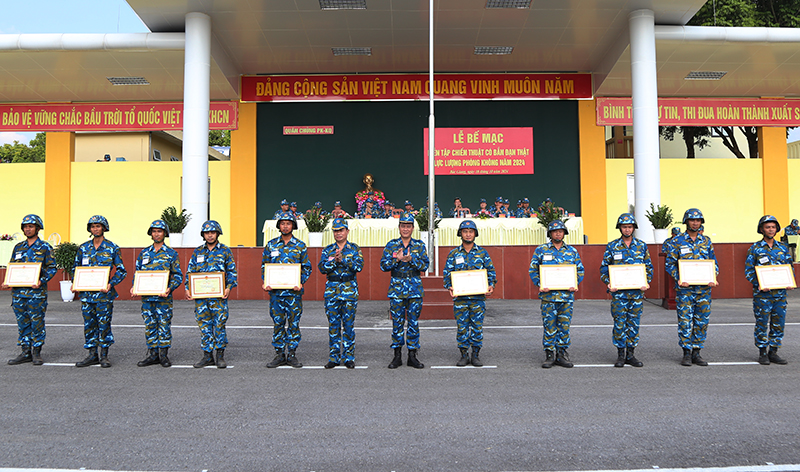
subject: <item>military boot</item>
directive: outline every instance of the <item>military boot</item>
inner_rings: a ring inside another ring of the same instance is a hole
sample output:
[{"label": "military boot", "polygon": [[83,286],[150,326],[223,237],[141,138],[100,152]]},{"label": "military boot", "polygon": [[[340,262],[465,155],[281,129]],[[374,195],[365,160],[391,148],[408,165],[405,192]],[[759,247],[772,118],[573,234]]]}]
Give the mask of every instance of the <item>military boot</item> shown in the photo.
[{"label": "military boot", "polygon": [[286,364],[286,359],[283,348],[276,348],[275,350],[276,354],[272,361],[268,362],[266,366],[268,368],[275,368],[282,365]]},{"label": "military boot", "polygon": [[409,349],[408,356],[407,365],[414,368],[419,369],[424,368],[424,364],[420,362],[417,358],[417,350]]},{"label": "military boot", "polygon": [[622,368],[626,362],[626,355],[625,348],[618,348],[618,356],[616,362],[614,363],[614,367],[618,368]]},{"label": "military boot", "polygon": [[159,354],[160,361],[160,365],[163,367],[170,367],[173,365],[168,357],[168,353],[169,349],[168,347],[165,347],[160,349],[160,356]]},{"label": "military boot", "polygon": [[227,367],[227,364],[224,358],[224,353],[225,349],[221,348],[220,348],[216,350],[216,367],[220,369],[223,369]]},{"label": "military boot", "polygon": [[388,366],[389,369],[395,369],[400,366],[402,365],[402,347],[396,347],[394,350],[394,356],[392,360]]},{"label": "military boot", "polygon": [[542,364],[542,368],[544,368],[548,369],[552,367],[555,362],[555,352],[552,350],[545,350],[546,359],[545,360]]},{"label": "military boot", "polygon": [[466,366],[470,364],[470,360],[468,352],[468,348],[459,348],[461,353],[461,358],[457,361],[456,366],[461,367],[462,367]]},{"label": "military boot", "polygon": [[33,365],[40,366],[38,365],[43,365],[43,360],[41,356],[41,346],[37,346],[39,347],[33,347],[32,350],[32,361]]},{"label": "military boot", "polygon": [[8,365],[16,365],[29,362],[32,362],[31,348],[28,346],[21,346],[21,352],[17,357],[8,360]]},{"label": "military boot", "polygon": [[473,346],[472,351],[471,364],[476,367],[481,367],[484,365],[480,359],[479,357],[480,349],[482,348]]},{"label": "military boot", "polygon": [[97,347],[88,348],[89,354],[83,360],[76,363],[76,367],[83,367],[95,365],[99,364],[99,359],[97,353]]},{"label": "military boot", "polygon": [[635,352],[635,347],[628,347],[626,357],[624,362],[634,367],[642,367],[643,363],[635,357],[634,350]]},{"label": "military boot", "polygon": [[567,368],[571,368],[575,365],[570,361],[568,353],[566,348],[557,349],[556,359],[555,364]]},{"label": "military boot", "polygon": [[692,352],[690,349],[684,348],[683,351],[683,355],[682,359],[680,363],[681,366],[691,366],[692,364]]},{"label": "military boot", "polygon": [[112,365],[108,359],[108,347],[102,347],[100,351],[100,359],[99,361],[102,368],[107,368],[112,366],[110,365]]},{"label": "military boot", "polygon": [[707,366],[708,362],[703,359],[700,355],[700,349],[695,347],[692,351],[691,360],[692,363],[701,366]]},{"label": "military boot", "polygon": [[758,363],[762,365],[768,365],[770,364],[770,360],[767,352],[767,348],[765,347],[761,347],[763,348],[759,348],[759,352]]},{"label": "military boot", "polygon": [[286,364],[294,368],[299,368],[303,367],[303,364],[297,359],[296,355],[295,350],[289,350],[288,355],[286,359]]},{"label": "military boot", "polygon": [[212,351],[203,351],[204,357],[199,361],[192,366],[195,368],[202,368],[208,366],[212,366],[216,364],[214,360]]},{"label": "military boot", "polygon": [[148,349],[148,356],[144,359],[138,362],[136,366],[140,367],[148,366],[152,365],[159,364],[160,360],[158,350],[159,349],[153,348]]},{"label": "military boot", "polygon": [[775,364],[784,365],[788,364],[788,361],[786,359],[782,358],[777,354],[778,348],[776,347],[769,347],[768,358],[770,362]]}]

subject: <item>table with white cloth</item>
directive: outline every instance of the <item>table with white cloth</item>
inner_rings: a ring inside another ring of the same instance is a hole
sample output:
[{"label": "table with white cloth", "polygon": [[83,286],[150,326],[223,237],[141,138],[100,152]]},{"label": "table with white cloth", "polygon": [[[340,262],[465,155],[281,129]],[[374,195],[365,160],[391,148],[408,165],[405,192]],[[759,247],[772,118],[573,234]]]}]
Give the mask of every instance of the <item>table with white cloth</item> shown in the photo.
[{"label": "table with white cloth", "polygon": [[[479,235],[475,242],[482,246],[511,246],[543,244],[547,240],[545,228],[541,226],[536,218],[513,218],[479,219],[472,219],[477,226]],[[389,240],[399,237],[398,219],[348,219],[349,233],[348,240],[363,247],[384,247]],[[441,220],[436,231],[436,242],[438,246],[457,246],[462,241],[456,236],[458,227],[464,219],[446,218]],[[583,244],[583,225],[581,217],[570,217],[566,223],[569,233],[565,238],[567,244]],[[266,220],[262,230],[266,242],[280,235],[275,220]],[[298,220],[298,229],[294,231],[294,236],[308,244],[309,240],[309,233],[303,220]],[[323,247],[333,243],[334,239],[329,223],[323,234]],[[420,233],[416,223],[412,238],[420,239]]]},{"label": "table with white cloth", "polygon": [[4,240],[0,242],[0,267],[5,267],[9,262],[15,246],[19,241],[13,240]]}]

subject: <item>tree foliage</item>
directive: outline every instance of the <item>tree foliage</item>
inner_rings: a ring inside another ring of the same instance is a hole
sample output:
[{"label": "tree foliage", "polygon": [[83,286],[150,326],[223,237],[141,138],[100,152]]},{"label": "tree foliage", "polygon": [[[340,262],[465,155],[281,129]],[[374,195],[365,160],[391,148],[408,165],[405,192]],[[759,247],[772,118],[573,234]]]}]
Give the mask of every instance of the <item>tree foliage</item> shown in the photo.
[{"label": "tree foliage", "polygon": [[231,146],[231,135],[229,130],[209,130],[209,146]]},{"label": "tree foliage", "polygon": [[28,145],[20,143],[16,141],[12,144],[7,143],[0,147],[0,162],[5,163],[45,162],[45,147],[46,135],[44,132],[40,132],[32,139]]}]

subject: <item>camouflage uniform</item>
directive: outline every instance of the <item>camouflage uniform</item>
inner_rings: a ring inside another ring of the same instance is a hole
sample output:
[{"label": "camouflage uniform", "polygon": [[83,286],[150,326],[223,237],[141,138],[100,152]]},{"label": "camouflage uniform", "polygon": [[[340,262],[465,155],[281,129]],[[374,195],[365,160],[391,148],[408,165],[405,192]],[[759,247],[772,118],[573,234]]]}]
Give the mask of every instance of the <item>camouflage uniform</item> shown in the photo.
[{"label": "camouflage uniform", "polygon": [[757,348],[777,348],[781,347],[784,331],[787,303],[787,291],[783,289],[777,289],[766,292],[760,292],[755,267],[761,265],[792,264],[789,248],[784,244],[774,239],[772,249],[763,239],[753,244],[748,251],[745,266],[745,276],[753,286],[753,310],[755,318],[754,340]]},{"label": "camouflage uniform", "polygon": [[[194,299],[196,320],[201,332],[201,348],[207,355],[217,349],[225,350],[227,344],[226,323],[229,315],[228,306],[228,300],[223,298]],[[194,250],[187,267],[187,274],[185,286],[189,291],[190,283],[190,274],[208,272],[223,272],[225,277],[225,289],[231,289],[237,286],[237,273],[236,264],[232,252],[229,247],[217,241],[214,249],[209,249],[205,243]]]},{"label": "camouflage uniform", "polygon": [[[301,339],[299,324],[302,313],[302,296],[304,289],[297,292],[290,289],[275,289],[270,291],[270,314],[274,323],[272,342],[273,348],[282,350],[287,347],[289,351],[295,351]],[[286,245],[280,236],[269,241],[263,250],[261,276],[263,282],[264,264],[287,263],[301,263],[301,284],[305,284],[313,270],[309,260],[305,243],[293,236]],[[286,219],[284,215],[281,219]]]},{"label": "camouflage uniform", "polygon": [[[454,298],[454,315],[457,325],[456,341],[460,349],[465,349],[473,345],[473,349],[482,347],[483,335],[482,328],[485,311],[485,294],[462,296]],[[491,258],[486,250],[475,244],[469,252],[464,251],[463,243],[449,252],[443,273],[444,277],[444,288],[448,289],[452,288],[451,273],[455,271],[487,269],[488,285],[494,287],[497,280],[495,270]]]},{"label": "camouflage uniform", "polygon": [[347,241],[342,250],[342,262],[333,260],[339,245],[335,242],[324,248],[321,254],[318,266],[321,273],[327,276],[327,280],[324,295],[325,310],[329,324],[329,361],[335,364],[354,361],[354,352],[355,338],[354,323],[358,300],[358,290],[357,273],[363,269],[364,262],[362,253],[358,245]]},{"label": "camouflage uniform", "polygon": [[[423,288],[420,273],[426,271],[429,265],[429,260],[423,241],[412,238],[408,247],[404,247],[401,237],[392,240],[386,245],[380,261],[380,267],[382,271],[391,273],[388,295],[390,302],[390,312],[393,324],[391,349],[395,349],[404,346],[404,326],[406,318],[408,319],[407,337],[408,349],[413,350],[418,350],[420,346],[419,339],[419,318],[422,307]],[[403,255],[412,255],[410,262],[400,262],[392,256],[398,251],[403,251]]]},{"label": "camouflage uniform", "polygon": [[17,322],[19,335],[17,345],[26,350],[44,345],[46,335],[45,324],[45,314],[48,303],[47,298],[48,291],[47,282],[53,278],[56,272],[56,268],[50,245],[37,237],[33,244],[29,246],[27,240],[15,245],[9,262],[16,263],[42,263],[39,277],[40,287],[35,289],[30,287],[12,287],[12,306]]},{"label": "camouflage uniform", "polygon": [[84,320],[84,331],[85,341],[84,348],[89,349],[95,348],[99,345],[103,348],[107,348],[115,342],[111,328],[111,324],[113,312],[113,300],[118,297],[115,287],[126,277],[127,273],[122,261],[119,246],[104,238],[96,249],[92,239],[80,245],[75,262],[76,267],[83,266],[113,266],[114,270],[109,282],[111,289],[106,293],[99,291],[88,291],[80,292],[80,297],[82,304],[82,313]]},{"label": "camouflage uniform", "polygon": [[171,322],[173,314],[173,301],[172,292],[180,286],[183,280],[178,253],[173,249],[164,244],[157,252],[152,244],[141,251],[136,260],[135,271],[169,271],[168,296],[164,298],[159,296],[142,296],[142,316],[144,321],[146,344],[149,349],[170,348],[172,339],[171,330]]}]

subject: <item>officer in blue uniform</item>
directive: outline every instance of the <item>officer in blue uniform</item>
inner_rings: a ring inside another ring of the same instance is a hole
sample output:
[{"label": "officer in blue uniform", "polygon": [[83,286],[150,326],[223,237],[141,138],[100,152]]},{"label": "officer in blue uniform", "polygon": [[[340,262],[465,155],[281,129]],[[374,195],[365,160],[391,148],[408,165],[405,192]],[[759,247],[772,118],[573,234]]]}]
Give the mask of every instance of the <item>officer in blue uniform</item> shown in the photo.
[{"label": "officer in blue uniform", "polygon": [[756,346],[759,350],[758,362],[763,365],[776,364],[784,365],[789,362],[778,355],[778,350],[782,344],[786,316],[787,298],[786,289],[794,289],[790,285],[784,289],[760,289],[755,266],[793,264],[788,246],[776,240],[775,237],[781,229],[777,219],[771,215],[765,215],[758,222],[757,232],[763,235],[762,239],[751,246],[748,252],[745,264],[745,276],[753,286],[753,308],[755,319],[754,337]]},{"label": "officer in blue uniform", "polygon": [[418,211],[414,209],[412,202],[408,200],[405,200],[404,205],[404,211],[411,214],[416,216],[419,212]]},{"label": "officer in blue uniform", "polygon": [[[438,203],[434,203],[434,214],[436,219],[441,219],[442,217],[442,213],[438,206]],[[427,211],[429,206],[429,202],[426,198],[426,206],[425,206],[419,211]],[[430,219],[430,214],[429,217]]]},{"label": "officer in blue uniform", "polygon": [[[600,268],[600,277],[603,283],[607,285],[608,291],[612,293],[611,312],[614,323],[612,334],[612,341],[618,352],[618,357],[614,366],[620,368],[627,364],[637,367],[642,367],[643,363],[635,357],[635,350],[639,342],[639,334],[640,320],[643,308],[644,291],[648,289],[653,275],[653,267],[647,245],[641,240],[633,236],[634,230],[638,228],[634,215],[630,213],[623,213],[618,219],[616,227],[621,232],[621,237],[608,243],[604,253]],[[609,265],[627,265],[636,264],[645,265],[646,283],[639,288],[627,289],[619,289],[612,286],[609,274]]]},{"label": "officer in blue uniform", "polygon": [[800,224],[797,219],[792,219],[790,225],[785,228],[785,235],[796,235],[800,234]]},{"label": "officer in blue uniform", "polygon": [[476,213],[475,216],[480,216],[492,218],[493,216],[493,210],[487,207],[487,203],[485,198],[481,198],[480,202],[479,203],[479,209]]},{"label": "officer in blue uniform", "polygon": [[394,205],[393,203],[389,201],[385,201],[383,205],[384,209],[384,211],[380,216],[381,219],[389,219],[393,218]]},{"label": "officer in blue uniform", "polygon": [[[186,288],[186,299],[192,300],[190,288],[191,274],[207,272],[224,272],[225,286],[222,298],[204,298],[195,300],[195,312],[196,320],[201,332],[201,348],[203,352],[203,358],[193,365],[194,369],[215,365],[220,369],[228,367],[224,357],[224,353],[228,343],[226,331],[226,323],[229,316],[228,299],[231,289],[237,286],[237,272],[236,265],[232,252],[229,247],[219,242],[218,237],[223,234],[221,226],[217,221],[207,220],[201,227],[201,235],[206,242],[194,250],[187,267]],[[216,361],[213,355],[216,348]]]},{"label": "officer in blue uniform", "polygon": [[[420,240],[411,238],[415,222],[413,215],[405,213],[399,218],[399,228],[400,238],[392,239],[385,247],[380,262],[381,271],[392,272],[387,296],[390,301],[390,313],[393,325],[391,347],[394,351],[394,357],[387,368],[394,369],[402,365],[402,348],[406,337],[408,349],[408,366],[420,369],[425,366],[417,359],[417,353],[420,347],[419,336],[419,318],[422,307],[423,288],[420,274],[428,269],[429,260],[424,243]],[[409,323],[404,337],[404,326],[407,318]]]},{"label": "officer in blue uniform", "polygon": [[495,208],[492,213],[493,218],[499,218],[503,217],[507,218],[510,216],[507,211],[503,205],[504,201],[503,197],[497,197],[495,201]]},{"label": "officer in blue uniform", "polygon": [[275,212],[273,218],[271,219],[276,220],[277,220],[281,214],[285,213],[290,212],[290,203],[287,199],[283,199],[280,203],[280,209]]},{"label": "officer in blue uniform", "polygon": [[[7,361],[10,366],[30,362],[34,365],[42,365],[41,349],[44,344],[46,335],[45,324],[45,314],[47,306],[47,283],[57,272],[50,245],[38,237],[38,232],[43,229],[43,220],[35,214],[29,214],[22,219],[21,229],[26,239],[15,245],[10,259],[10,263],[41,263],[38,281],[30,287],[12,287],[12,306],[18,325],[18,340],[17,344],[21,349],[20,355]],[[9,288],[4,283],[2,288]]]},{"label": "officer in blue uniform", "polygon": [[[457,233],[463,243],[449,252],[443,273],[444,277],[444,288],[450,289],[450,294],[454,299],[454,315],[457,325],[457,332],[456,339],[461,355],[455,366],[461,367],[471,364],[476,367],[484,366],[479,356],[483,340],[483,323],[485,311],[485,301],[486,295],[491,295],[497,282],[496,273],[491,259],[487,251],[479,246],[474,242],[479,233],[473,220],[465,220],[459,226]],[[489,287],[486,294],[460,296],[455,297],[453,292],[451,276],[452,272],[468,270],[480,270],[486,269]],[[467,353],[472,345],[472,357]]]},{"label": "officer in blue uniform", "polygon": [[[578,285],[582,282],[584,275],[584,268],[577,250],[564,242],[564,237],[569,233],[562,220],[554,220],[548,225],[547,234],[550,241],[537,247],[532,258],[529,269],[529,274],[532,281],[539,289],[543,326],[543,345],[546,357],[542,367],[551,368],[554,364],[569,368],[573,367],[568,354],[567,350],[570,345],[570,325],[573,312],[574,292],[578,291]],[[576,266],[577,278],[577,284],[567,290],[552,290],[541,287],[541,277],[540,266],[550,264],[570,264]]]},{"label": "officer in blue uniform", "polygon": [[321,273],[327,277],[324,295],[325,310],[329,324],[329,359],[324,368],[328,369],[339,366],[343,359],[345,367],[351,369],[355,367],[355,359],[354,355],[355,339],[354,323],[358,300],[358,292],[357,273],[363,269],[364,260],[359,246],[347,240],[349,230],[347,220],[337,217],[331,224],[335,242],[323,249],[318,266]]},{"label": "officer in blue uniform", "polygon": [[297,211],[297,203],[295,202],[291,202],[290,207],[290,212],[298,219],[302,219],[303,217],[303,213]]},{"label": "officer in blue uniform", "polygon": [[686,282],[680,282],[680,277],[678,269],[678,259],[709,259],[715,261],[715,272],[719,272],[711,240],[698,232],[704,220],[702,213],[697,208],[690,208],[684,213],[683,222],[686,226],[686,231],[674,239],[666,258],[665,269],[676,282],[676,298],[678,325],[679,344],[683,351],[682,366],[690,366],[694,364],[707,367],[708,363],[699,355],[707,336],[707,327],[710,315],[711,289],[716,286],[717,282],[710,282],[707,286],[699,285],[690,285]]},{"label": "officer in blue uniform", "polygon": [[376,208],[374,208],[375,199],[372,197],[368,197],[364,203],[362,208],[356,214],[356,219],[363,219],[380,218],[380,214]]},{"label": "officer in blue uniform", "polygon": [[516,213],[516,218],[530,218],[532,215],[532,211],[530,208],[530,199],[526,197],[521,200],[521,207]]},{"label": "officer in blue uniform", "polygon": [[[108,221],[103,216],[95,215],[90,218],[87,224],[87,230],[92,234],[92,239],[80,245],[76,258],[75,266],[109,266],[114,268],[114,272],[105,288],[99,291],[83,291],[80,296],[82,304],[82,313],[84,321],[85,348],[89,351],[89,355],[81,361],[76,363],[76,367],[82,367],[100,364],[102,368],[112,367],[108,357],[108,349],[114,342],[111,326],[113,310],[113,301],[118,295],[114,287],[123,281],[127,273],[122,260],[119,246],[104,238],[104,233],[109,231]],[[97,352],[98,344],[100,348],[100,358]]]},{"label": "officer in blue uniform", "polygon": [[465,218],[470,212],[469,208],[462,207],[462,200],[457,196],[454,200],[454,206],[449,212],[449,218]]},{"label": "officer in blue uniform", "polygon": [[[147,233],[153,240],[153,244],[141,250],[136,260],[135,271],[169,271],[168,283],[165,292],[158,295],[142,295],[142,315],[145,326],[145,338],[148,351],[146,358],[136,364],[140,367],[159,364],[169,368],[172,364],[168,357],[168,352],[171,345],[172,336],[171,331],[171,322],[173,315],[173,291],[181,285],[183,278],[178,253],[163,242],[169,235],[168,225],[162,220],[156,220],[150,226]],[[131,295],[136,296],[132,286]]]},{"label": "officer in blue uniform", "polygon": [[671,246],[677,236],[681,234],[679,227],[673,227],[671,230],[671,236],[664,241],[662,245],[661,252],[665,254],[669,252]]},{"label": "officer in blue uniform", "polygon": [[[305,243],[293,236],[293,230],[297,230],[297,221],[291,213],[283,213],[278,218],[276,225],[281,235],[269,241],[265,246],[262,257],[262,266],[261,275],[263,281],[265,264],[301,264],[301,277],[299,285],[289,289],[272,289],[269,285],[264,285],[264,290],[270,292],[270,313],[274,324],[272,340],[272,344],[275,350],[275,357],[265,367],[274,368],[286,364],[296,368],[302,367],[302,363],[296,358],[296,350],[301,339],[299,324],[302,313],[302,296],[304,292],[304,286],[313,269],[309,260]],[[288,348],[288,356],[284,351]]]}]

